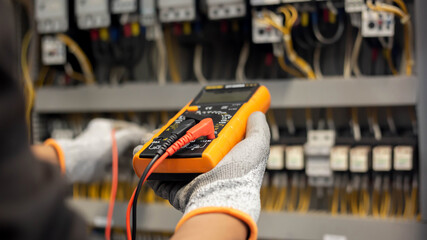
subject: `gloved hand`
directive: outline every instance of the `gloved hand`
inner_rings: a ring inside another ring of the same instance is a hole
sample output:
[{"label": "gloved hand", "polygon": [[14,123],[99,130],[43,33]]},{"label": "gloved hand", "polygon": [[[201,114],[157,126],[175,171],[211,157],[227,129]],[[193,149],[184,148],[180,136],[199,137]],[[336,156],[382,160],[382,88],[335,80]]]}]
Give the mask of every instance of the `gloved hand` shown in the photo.
[{"label": "gloved hand", "polygon": [[45,144],[53,146],[58,153],[58,157],[63,159],[65,167],[65,176],[72,182],[87,182],[99,180],[105,173],[105,166],[110,163],[112,158],[112,137],[111,132],[115,128],[115,137],[117,144],[118,154],[122,155],[126,149],[139,143],[141,138],[147,131],[135,124],[122,121],[118,121],[107,119],[94,119],[89,123],[87,128],[78,136],[74,139],[60,139],[54,140],[50,139],[45,142]]},{"label": "gloved hand", "polygon": [[[194,216],[205,213],[225,213],[233,216],[241,220],[247,224],[251,231],[250,239],[255,239],[257,234],[256,222],[260,213],[260,189],[269,153],[270,133],[268,125],[264,114],[260,112],[255,112],[248,119],[246,134],[246,138],[236,145],[220,162],[215,168],[208,172],[199,176],[187,184],[182,182],[148,181],[148,184],[152,187],[156,194],[168,200],[177,209],[184,212],[184,216],[178,224],[177,228],[188,219]],[[139,145],[134,151],[141,149]]]}]

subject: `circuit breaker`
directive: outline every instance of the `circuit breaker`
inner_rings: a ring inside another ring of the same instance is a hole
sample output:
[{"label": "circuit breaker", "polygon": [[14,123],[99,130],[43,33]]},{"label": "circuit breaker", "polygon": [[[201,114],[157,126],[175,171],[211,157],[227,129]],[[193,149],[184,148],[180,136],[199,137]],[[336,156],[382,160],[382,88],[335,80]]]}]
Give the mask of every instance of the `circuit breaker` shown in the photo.
[{"label": "circuit breaker", "polygon": [[177,22],[190,21],[194,21],[196,17],[196,4],[195,0],[158,0],[159,14],[159,18],[161,22]]},{"label": "circuit breaker", "polygon": [[140,0],[140,19],[141,25],[146,26],[152,26],[157,22],[156,5],[156,1],[154,0]]},{"label": "circuit breaker", "polygon": [[66,63],[66,45],[57,38],[52,36],[44,36],[41,40],[42,61],[44,65],[62,65]]},{"label": "circuit breaker", "polygon": [[332,170],[330,167],[330,155],[332,146],[334,146],[335,142],[335,131],[331,130],[310,130],[307,134],[307,141],[304,146],[304,150],[306,159],[306,165],[305,172],[309,179],[310,186],[323,187],[328,187],[332,186],[333,182]]},{"label": "circuit breaker", "polygon": [[132,13],[137,11],[137,0],[113,0],[111,3],[111,12],[114,14],[119,14]]},{"label": "circuit breaker", "polygon": [[[253,10],[252,15],[252,40],[253,42],[258,44],[267,43],[277,43],[282,41],[282,33],[281,33],[276,29],[263,21],[264,17],[262,11],[257,11]],[[273,20],[279,23],[283,21],[283,17],[279,16],[278,16]]]},{"label": "circuit breaker", "polygon": [[76,0],[75,3],[75,11],[77,18],[77,24],[80,29],[90,29],[108,27],[111,23],[110,15],[109,10],[108,4],[109,4],[108,0]]},{"label": "circuit breaker", "polygon": [[35,0],[35,16],[37,23],[37,30],[40,34],[51,33],[63,32],[67,31],[69,26],[68,17],[68,0]]},{"label": "circuit breaker", "polygon": [[223,19],[242,17],[246,15],[246,6],[245,1],[241,0],[206,0],[208,18],[212,20]]},{"label": "circuit breaker", "polygon": [[362,37],[390,37],[394,36],[395,30],[395,26],[394,15],[389,13],[376,11],[373,11],[369,9],[364,9],[362,12]]}]

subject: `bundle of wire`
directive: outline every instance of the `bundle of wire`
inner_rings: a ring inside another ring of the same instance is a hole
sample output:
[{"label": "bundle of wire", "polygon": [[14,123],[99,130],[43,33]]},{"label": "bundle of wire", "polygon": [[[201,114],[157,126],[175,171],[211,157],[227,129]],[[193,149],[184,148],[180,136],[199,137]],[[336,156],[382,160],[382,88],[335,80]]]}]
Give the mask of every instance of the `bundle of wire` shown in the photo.
[{"label": "bundle of wire", "polygon": [[399,17],[401,20],[401,22],[404,26],[404,42],[405,68],[405,73],[407,76],[411,76],[414,62],[412,55],[412,25],[409,13],[407,8],[403,0],[393,0],[399,7],[394,6],[389,4],[383,3],[376,1],[375,4],[370,0],[366,2],[367,7],[374,11],[380,11],[387,12]]},{"label": "bundle of wire", "polygon": [[25,35],[23,41],[22,40],[21,57],[21,66],[25,83],[25,94],[27,103],[26,106],[26,118],[28,129],[28,135],[30,138],[31,134],[31,111],[33,106],[35,95],[34,89],[33,82],[31,78],[30,69],[27,58],[28,50],[32,37],[32,33],[30,29]]},{"label": "bundle of wire", "polygon": [[[126,215],[126,228],[127,236],[128,240],[135,240],[136,232],[136,218],[137,202],[139,194],[141,190],[142,185],[146,182],[149,177],[160,164],[168,157],[173,155],[177,151],[192,141],[200,137],[207,136],[208,139],[215,139],[215,132],[213,122],[211,118],[206,118],[201,121],[195,125],[190,122],[184,126],[182,122],[183,127],[177,127],[185,134],[175,134],[174,137],[169,137],[169,139],[163,144],[154,157],[149,163],[143,172],[136,188],[132,195],[130,200],[128,204]],[[132,209],[132,223],[133,227],[131,231],[130,220],[130,215]],[[189,130],[185,132],[189,128]]]},{"label": "bundle of wire", "polygon": [[275,18],[276,14],[270,11],[264,10],[264,22],[279,30],[283,34],[283,38],[285,47],[289,60],[310,79],[315,79],[315,75],[312,69],[309,64],[296,53],[293,47],[292,40],[291,31],[293,26],[298,18],[298,13],[296,9],[291,5],[286,5],[278,9],[281,13],[285,15],[285,24],[283,25],[273,20]]}]

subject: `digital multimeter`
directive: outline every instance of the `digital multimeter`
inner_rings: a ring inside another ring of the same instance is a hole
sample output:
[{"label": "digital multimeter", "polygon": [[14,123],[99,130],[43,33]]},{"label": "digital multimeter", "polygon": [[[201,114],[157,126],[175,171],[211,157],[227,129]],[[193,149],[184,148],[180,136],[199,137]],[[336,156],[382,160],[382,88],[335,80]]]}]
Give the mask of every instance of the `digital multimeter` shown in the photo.
[{"label": "digital multimeter", "polygon": [[189,118],[200,120],[207,118],[212,118],[214,126],[216,138],[212,140],[200,138],[188,144],[171,156],[166,159],[154,172],[149,179],[176,180],[188,180],[193,178],[202,173],[207,172],[216,166],[227,153],[239,142],[245,137],[247,120],[252,113],[258,111],[265,112],[269,109],[271,100],[270,94],[267,88],[256,83],[248,83],[246,84],[232,84],[209,86],[204,87],[194,100],[193,100],[183,108],[149,141],[133,156],[133,166],[136,174],[140,177],[144,170],[155,155],[160,146],[167,140],[173,130],[182,122]]}]

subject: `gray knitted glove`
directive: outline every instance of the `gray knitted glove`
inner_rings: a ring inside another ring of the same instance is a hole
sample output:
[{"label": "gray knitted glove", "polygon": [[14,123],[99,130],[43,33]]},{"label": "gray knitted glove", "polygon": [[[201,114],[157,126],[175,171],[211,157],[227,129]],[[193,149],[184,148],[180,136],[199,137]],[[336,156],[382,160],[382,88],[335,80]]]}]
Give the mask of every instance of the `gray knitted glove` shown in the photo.
[{"label": "gray knitted glove", "polygon": [[112,142],[111,131],[116,128],[115,137],[119,155],[123,154],[126,149],[138,143],[147,130],[139,127],[138,125],[122,121],[118,121],[107,119],[94,119],[89,124],[87,128],[78,136],[74,139],[55,139],[56,142],[62,150],[65,163],[66,178],[73,182],[87,182],[99,180],[104,175],[107,164],[111,162],[112,154]]},{"label": "gray knitted glove", "polygon": [[[253,222],[257,222],[260,211],[260,189],[269,153],[270,133],[268,125],[264,114],[260,112],[255,112],[249,117],[246,132],[246,138],[236,145],[221,161],[215,168],[208,172],[197,177],[189,183],[178,182],[148,181],[148,183],[159,196],[169,200],[172,205],[177,209],[184,212],[184,216],[195,210],[206,208],[215,208],[222,212],[229,213],[227,209],[233,209],[247,214],[252,218]],[[240,219],[247,223],[246,219]]]}]

